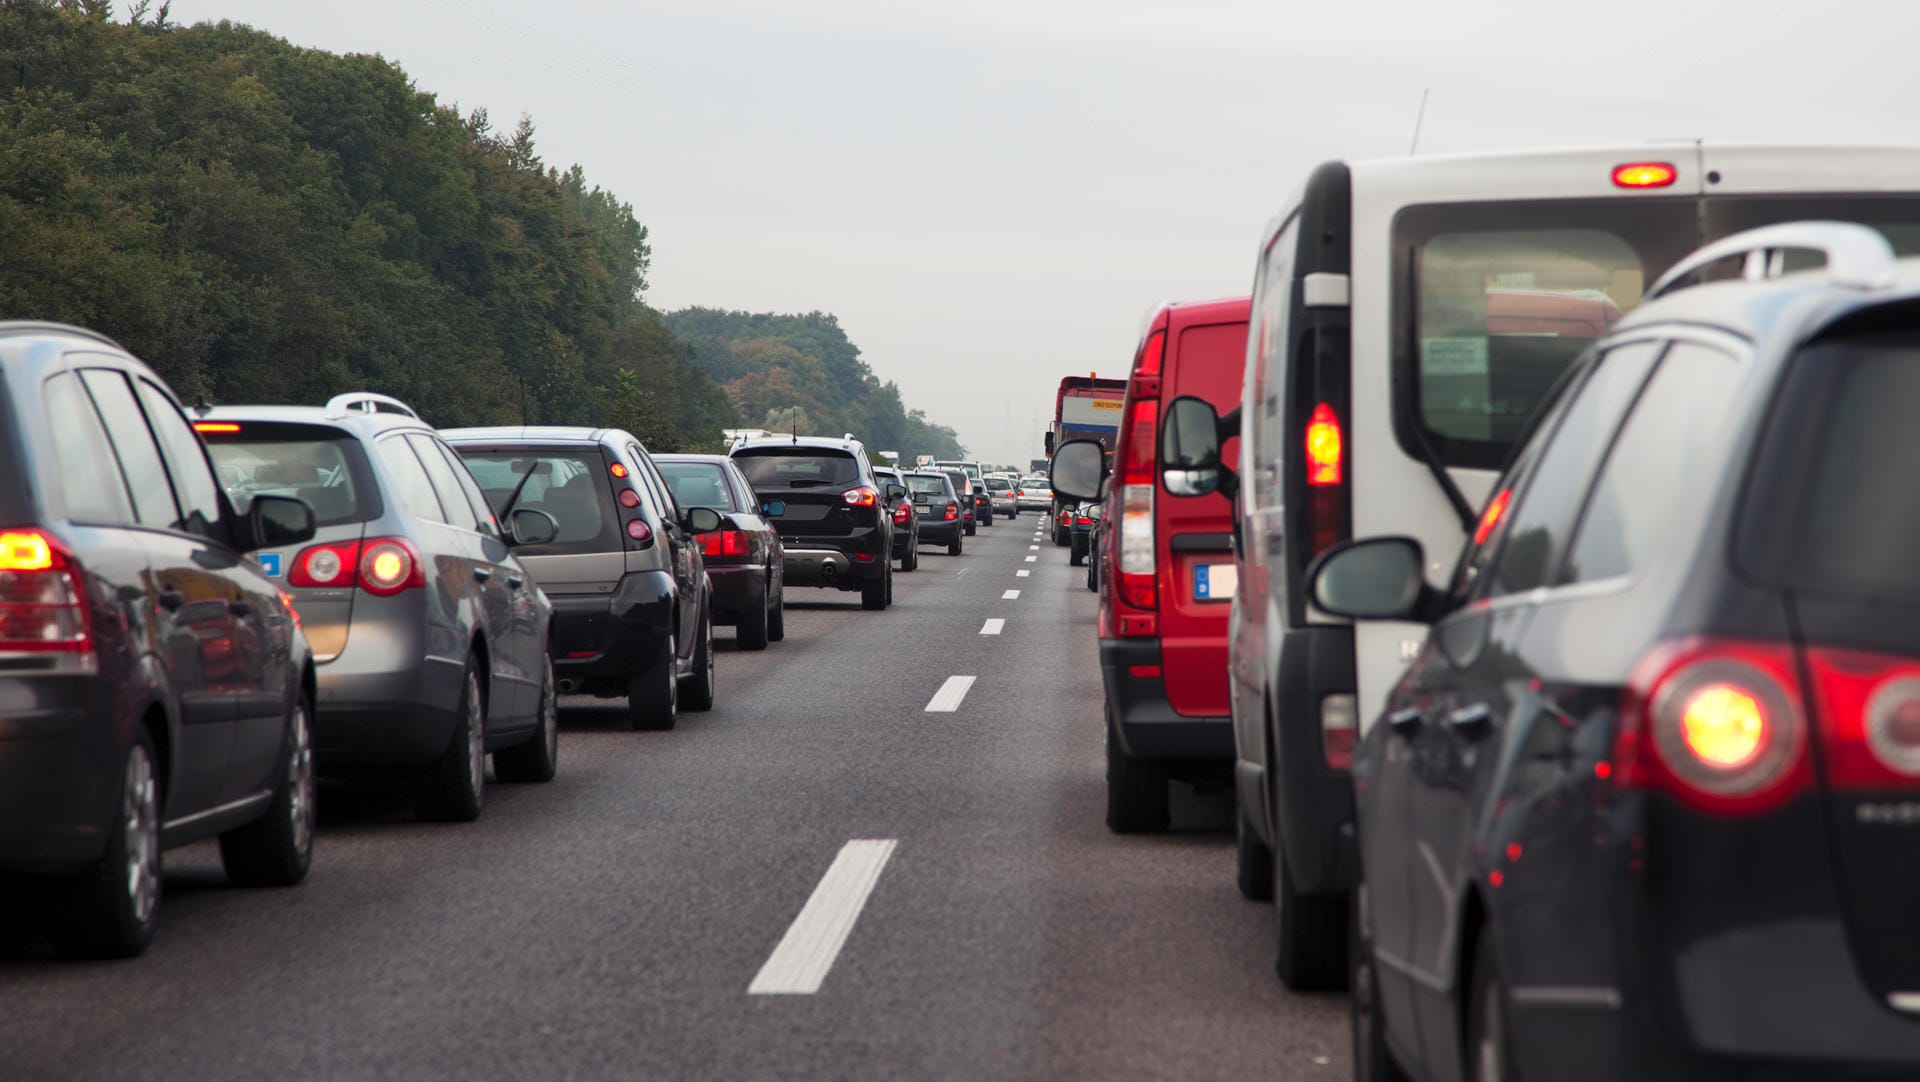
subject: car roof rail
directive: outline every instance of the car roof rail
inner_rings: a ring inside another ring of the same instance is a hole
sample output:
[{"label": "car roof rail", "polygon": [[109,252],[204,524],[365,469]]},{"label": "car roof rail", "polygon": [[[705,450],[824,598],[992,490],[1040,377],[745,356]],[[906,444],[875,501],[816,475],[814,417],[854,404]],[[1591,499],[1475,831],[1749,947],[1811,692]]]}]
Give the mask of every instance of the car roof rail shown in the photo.
[{"label": "car roof rail", "polygon": [[1896,254],[1881,231],[1855,223],[1835,221],[1802,221],[1767,226],[1734,234],[1696,250],[1662,275],[1644,297],[1648,302],[1686,287],[1681,283],[1712,264],[1735,257],[1744,257],[1743,277],[1751,282],[1779,277],[1784,272],[1786,251],[1816,251],[1826,256],[1825,277],[1830,284],[1848,289],[1875,290],[1892,285]]},{"label": "car roof rail", "polygon": [[351,392],[333,396],[325,405],[326,412],[331,416],[342,417],[355,413],[370,414],[385,412],[397,413],[419,421],[421,416],[404,402],[392,397],[369,392]]}]

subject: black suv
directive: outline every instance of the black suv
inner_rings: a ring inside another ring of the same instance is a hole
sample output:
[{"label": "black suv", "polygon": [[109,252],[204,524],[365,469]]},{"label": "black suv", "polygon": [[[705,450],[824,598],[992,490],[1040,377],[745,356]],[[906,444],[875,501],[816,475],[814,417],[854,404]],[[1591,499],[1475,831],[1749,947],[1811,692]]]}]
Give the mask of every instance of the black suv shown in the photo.
[{"label": "black suv", "polygon": [[228,877],[241,885],[289,885],[303,880],[311,860],[315,800],[310,735],[315,679],[311,652],[290,610],[249,551],[311,539],[314,515],[304,501],[281,496],[256,497],[246,517],[235,514],[187,417],[154,372],[111,341],[81,330],[45,324],[0,323],[0,603],[0,802],[0,875],[28,875],[49,889],[55,944],[67,955],[94,957],[137,955],[152,939],[159,900],[162,850],[217,835]]},{"label": "black suv", "polygon": [[[1352,996],[1357,1078],[1569,1079],[1920,1078],[1920,836],[1920,506],[1910,487],[1920,472],[1920,261],[1897,262],[1881,234],[1852,224],[1798,223],[1734,235],[1683,260],[1569,370],[1499,481],[1446,587],[1428,586],[1421,547],[1409,538],[1376,538],[1335,547],[1308,569],[1315,603],[1332,614],[1430,623],[1428,637],[1361,744],[1353,772],[1360,867]],[[1825,254],[1825,269],[1768,281],[1685,283],[1737,259],[1756,280],[1798,264],[1803,250]]]},{"label": "black suv", "polygon": [[742,440],[733,446],[729,454],[750,483],[784,543],[784,584],[860,591],[865,610],[884,610],[892,600],[893,510],[907,494],[903,486],[876,478],[864,446],[850,435],[840,439],[789,436]]}]

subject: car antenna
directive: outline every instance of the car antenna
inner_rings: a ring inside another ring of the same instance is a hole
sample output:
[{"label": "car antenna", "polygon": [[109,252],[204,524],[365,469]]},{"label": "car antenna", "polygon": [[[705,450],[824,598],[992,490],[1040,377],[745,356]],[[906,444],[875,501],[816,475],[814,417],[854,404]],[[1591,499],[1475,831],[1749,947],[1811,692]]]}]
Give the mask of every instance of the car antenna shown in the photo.
[{"label": "car antenna", "polygon": [[1416,154],[1430,91],[1430,87],[1424,88],[1417,114],[1415,127],[1409,152],[1410,157]]}]

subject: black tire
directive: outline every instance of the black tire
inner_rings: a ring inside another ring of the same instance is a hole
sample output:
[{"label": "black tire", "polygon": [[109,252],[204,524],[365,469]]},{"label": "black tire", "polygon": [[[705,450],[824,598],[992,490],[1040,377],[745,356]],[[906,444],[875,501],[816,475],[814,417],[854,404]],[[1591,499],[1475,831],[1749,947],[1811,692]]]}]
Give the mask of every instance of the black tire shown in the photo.
[{"label": "black tire", "polygon": [[1468,1015],[1466,1058],[1468,1065],[1467,1077],[1475,1082],[1512,1082],[1519,1077],[1514,1065],[1506,1020],[1512,1016],[1489,929],[1483,927],[1475,950]]},{"label": "black tire", "polygon": [[311,705],[302,692],[296,699],[288,721],[282,773],[267,809],[259,819],[221,835],[219,841],[222,862],[231,883],[250,887],[286,887],[302,882],[310,869],[316,821],[315,809],[316,789],[311,741]]},{"label": "black tire", "polygon": [[993,525],[994,517],[990,507],[976,513],[982,526],[990,527]]},{"label": "black tire", "polygon": [[706,712],[714,706],[717,690],[715,655],[713,645],[711,611],[702,616],[691,673],[683,682],[679,697],[681,707],[696,712]]},{"label": "black tire", "polygon": [[916,570],[918,565],[918,547],[917,543],[908,546],[900,558],[899,567],[901,571],[910,573]]},{"label": "black tire", "polygon": [[772,618],[771,610],[777,602],[775,598],[768,596],[752,615],[743,617],[737,625],[737,633],[736,642],[739,649],[749,651],[765,650],[770,640],[770,629]]},{"label": "black tire", "polygon": [[476,657],[469,656],[461,696],[456,706],[454,724],[447,748],[421,779],[415,803],[417,817],[428,821],[468,822],[478,818],[484,801],[485,746],[485,720],[486,704]]},{"label": "black tire", "polygon": [[978,530],[975,521],[970,520],[965,523],[964,532],[966,536],[974,536]]},{"label": "black tire", "polygon": [[1106,737],[1107,771],[1107,824],[1112,832],[1121,834],[1154,833],[1164,831],[1170,823],[1169,780],[1165,765],[1159,761],[1138,759],[1126,754],[1109,727]]},{"label": "black tire", "polygon": [[888,572],[883,570],[881,574],[869,579],[861,585],[861,599],[863,609],[870,611],[881,611],[887,607],[889,578]]},{"label": "black tire", "polygon": [[1054,544],[1058,547],[1068,547],[1070,543],[1070,530],[1060,526],[1056,523],[1053,529],[1053,538]]},{"label": "black tire", "polygon": [[1085,584],[1088,591],[1098,593],[1097,561],[1090,557],[1086,564]]},{"label": "black tire", "polygon": [[628,708],[630,725],[637,730],[671,730],[676,723],[678,710],[678,681],[676,671],[677,646],[675,638],[670,636],[660,657],[645,669],[630,676],[628,683]]},{"label": "black tire", "polygon": [[1239,891],[1243,898],[1252,901],[1267,901],[1271,899],[1274,884],[1272,851],[1248,822],[1245,811],[1236,814],[1236,878]]},{"label": "black tire", "polygon": [[58,953],[70,959],[126,958],[141,954],[152,941],[160,901],[162,865],[160,843],[162,791],[151,741],[143,727],[138,730],[123,767],[120,806],[104,852],[92,870],[54,887],[52,937]]},{"label": "black tire", "polygon": [[1086,555],[1086,547],[1076,539],[1070,544],[1070,566],[1080,566],[1085,563]]},{"label": "black tire", "polygon": [[1370,943],[1361,935],[1356,902],[1354,915],[1351,920],[1353,948],[1349,965],[1352,993],[1349,999],[1350,1031],[1355,1082],[1410,1082],[1387,1048],[1377,1007],[1380,1000]]},{"label": "black tire", "polygon": [[525,742],[493,753],[497,780],[513,783],[543,783],[551,781],[557,773],[558,757],[558,732],[556,683],[550,656],[543,659],[544,664],[536,730]]},{"label": "black tire", "polygon": [[1276,932],[1275,971],[1283,985],[1293,992],[1336,991],[1345,989],[1349,926],[1346,897],[1305,895],[1295,888],[1283,852],[1277,845],[1272,852],[1273,881],[1272,894]]},{"label": "black tire", "polygon": [[767,635],[769,641],[780,641],[784,639],[784,595],[783,590],[775,594],[775,599],[768,616]]},{"label": "black tire", "polygon": [[963,541],[960,534],[957,532],[948,544],[947,552],[951,556],[958,556],[962,554],[963,550]]}]

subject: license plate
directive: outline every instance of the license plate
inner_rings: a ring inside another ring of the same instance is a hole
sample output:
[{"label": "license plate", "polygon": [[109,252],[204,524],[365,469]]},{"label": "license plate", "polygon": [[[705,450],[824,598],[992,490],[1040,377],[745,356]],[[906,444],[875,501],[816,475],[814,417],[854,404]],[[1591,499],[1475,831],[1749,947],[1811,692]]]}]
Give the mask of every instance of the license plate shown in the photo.
[{"label": "license plate", "polygon": [[1200,564],[1195,567],[1194,582],[1194,596],[1196,600],[1205,601],[1229,600],[1234,597],[1237,587],[1237,566],[1231,563],[1217,564]]},{"label": "license plate", "polygon": [[929,513],[931,510],[931,504],[918,504],[915,505],[918,512],[923,513]]}]

